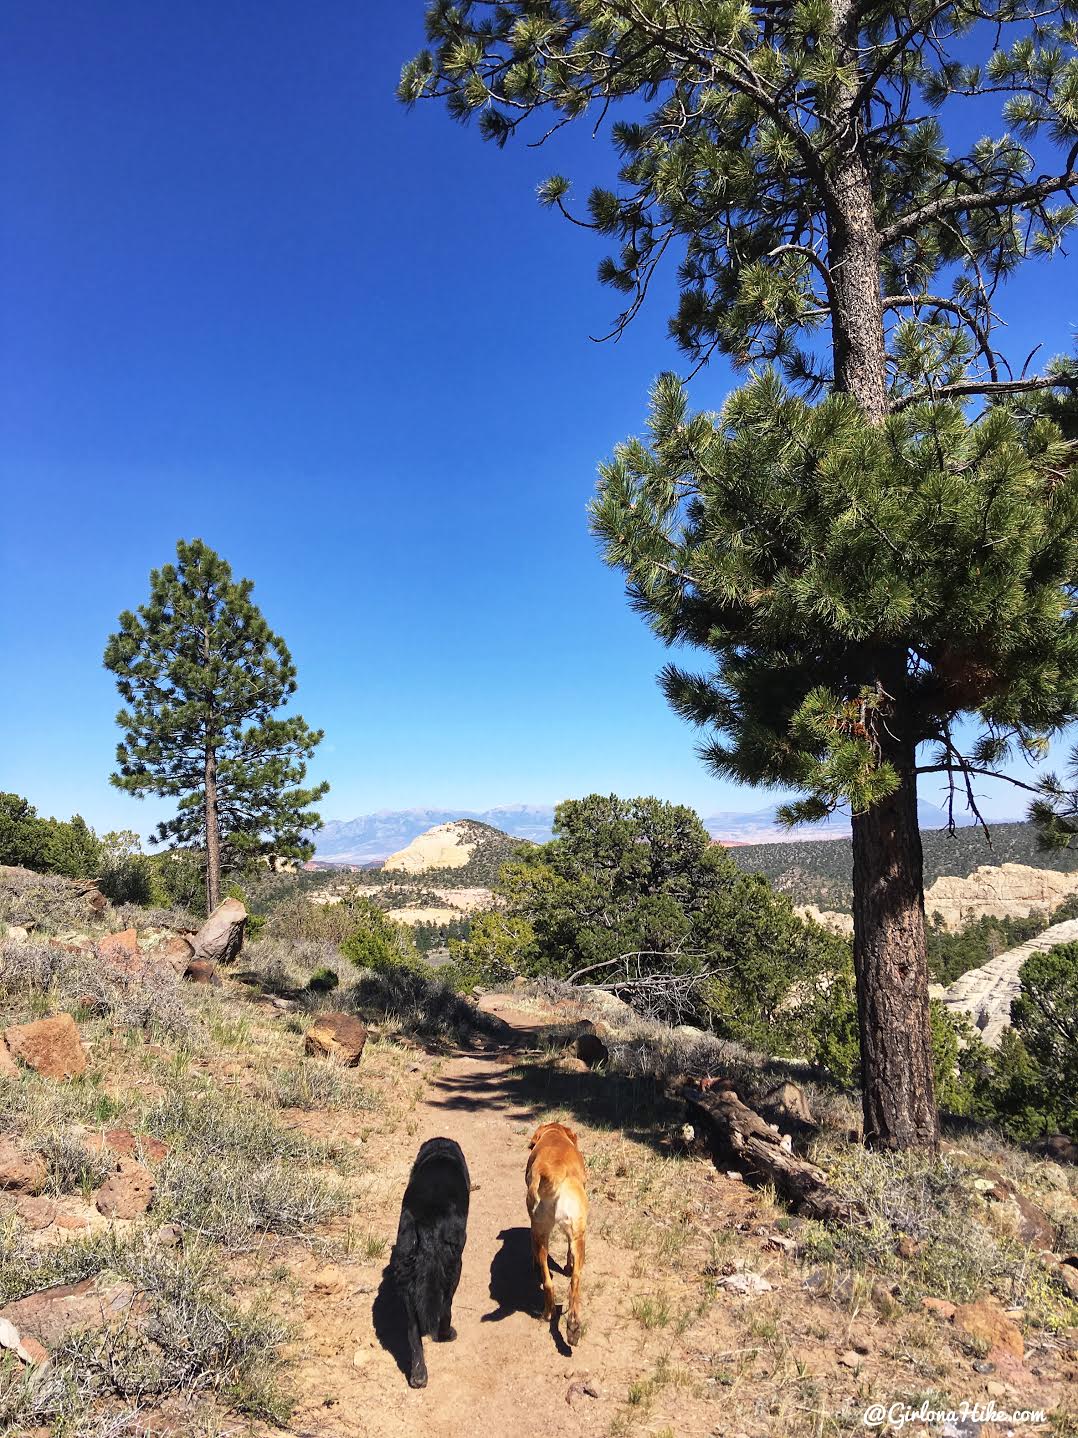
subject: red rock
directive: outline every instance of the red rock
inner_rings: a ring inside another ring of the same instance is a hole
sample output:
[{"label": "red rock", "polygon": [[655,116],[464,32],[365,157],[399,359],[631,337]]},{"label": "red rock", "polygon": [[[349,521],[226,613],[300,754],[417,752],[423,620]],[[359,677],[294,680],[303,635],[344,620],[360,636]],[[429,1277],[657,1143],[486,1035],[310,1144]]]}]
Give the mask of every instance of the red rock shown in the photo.
[{"label": "red rock", "polygon": [[10,1052],[25,1065],[47,1077],[55,1079],[67,1079],[83,1073],[87,1065],[78,1028],[70,1013],[64,1012],[45,1019],[10,1027],[3,1033]]},{"label": "red rock", "polygon": [[195,960],[209,960],[215,963],[228,963],[237,956],[243,944],[247,915],[244,905],[234,898],[228,898],[218,905],[195,936],[193,942]]},{"label": "red rock", "polygon": [[97,957],[112,968],[125,972],[139,972],[144,968],[138,942],[138,936],[134,927],[126,930],[109,934],[97,942]]},{"label": "red rock", "polygon": [[335,1058],[347,1066],[353,1067],[359,1064],[366,1041],[367,1033],[365,1025],[354,1015],[337,1012],[327,1012],[317,1016],[305,1037],[305,1052],[311,1056]]},{"label": "red rock", "polygon": [[89,1221],[85,1216],[61,1212],[56,1213],[55,1222],[56,1227],[67,1230],[83,1230],[90,1226]]},{"label": "red rock", "polygon": [[156,1192],[156,1184],[150,1171],[131,1158],[120,1158],[115,1171],[105,1182],[97,1192],[95,1202],[98,1211],[107,1218],[128,1220],[140,1216],[151,1206]]},{"label": "red rock", "polygon": [[21,1152],[12,1139],[4,1137],[0,1139],[0,1189],[23,1193],[35,1193],[42,1185],[47,1177],[44,1161],[36,1154],[26,1155]]},{"label": "red rock", "polygon": [[190,982],[215,985],[220,983],[216,973],[217,964],[209,960],[195,958],[190,961],[185,969],[183,977]]},{"label": "red rock", "polygon": [[89,1278],[77,1283],[50,1288],[11,1303],[0,1309],[0,1316],[13,1324],[25,1340],[27,1334],[48,1349],[58,1346],[68,1334],[77,1329],[103,1327],[130,1308],[134,1289],[130,1283]]},{"label": "red rock", "polygon": [[1024,1345],[1020,1329],[998,1306],[986,1300],[976,1302],[956,1306],[953,1317],[954,1326],[967,1337],[984,1347],[989,1353],[998,1349],[1018,1360],[1023,1359]]},{"label": "red rock", "polygon": [[15,1198],[13,1206],[28,1228],[38,1231],[48,1228],[55,1220],[57,1208],[55,1201],[45,1197],[37,1197],[26,1194],[22,1194]]},{"label": "red rock", "polygon": [[921,1301],[922,1308],[927,1312],[939,1317],[945,1321],[950,1321],[954,1316],[956,1310],[955,1305],[947,1300],[935,1297],[924,1297]]},{"label": "red rock", "polygon": [[87,1136],[84,1141],[86,1147],[95,1153],[108,1152],[124,1157],[136,1159],[144,1158],[157,1163],[169,1154],[169,1146],[162,1141],[147,1135],[136,1135],[129,1130],[115,1128],[100,1134],[95,1133]]}]

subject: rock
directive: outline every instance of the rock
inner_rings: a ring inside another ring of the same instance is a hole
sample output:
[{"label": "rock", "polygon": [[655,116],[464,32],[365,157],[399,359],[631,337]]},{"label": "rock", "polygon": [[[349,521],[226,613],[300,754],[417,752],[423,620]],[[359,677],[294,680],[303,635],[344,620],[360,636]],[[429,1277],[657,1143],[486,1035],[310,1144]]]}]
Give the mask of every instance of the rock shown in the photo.
[{"label": "rock", "polygon": [[169,965],[178,975],[182,976],[193,959],[194,951],[191,942],[182,935],[174,934],[153,949],[153,958]]},{"label": "rock", "polygon": [[57,1205],[53,1200],[45,1197],[38,1197],[27,1194],[20,1194],[14,1201],[13,1206],[16,1213],[20,1216],[27,1227],[35,1231],[41,1231],[52,1225],[56,1217]]},{"label": "rock", "polygon": [[572,1408],[576,1401],[582,1398],[600,1399],[602,1395],[601,1389],[597,1382],[587,1373],[573,1374],[564,1399]]},{"label": "rock", "polygon": [[998,1399],[1006,1395],[1006,1385],[998,1380],[993,1380],[987,1383],[986,1388],[987,1392],[990,1397]]},{"label": "rock", "polygon": [[1067,1163],[1074,1164],[1078,1163],[1078,1143],[1063,1134],[1056,1134],[1046,1138],[1036,1145],[1036,1150],[1057,1163]]},{"label": "rock", "polygon": [[922,1250],[922,1245],[910,1236],[903,1234],[899,1238],[896,1244],[896,1252],[899,1257],[907,1261],[911,1261],[919,1256]]},{"label": "rock", "polygon": [[38,1154],[24,1155],[10,1138],[4,1136],[0,1141],[0,1189],[31,1194],[37,1191],[45,1182],[46,1166]]},{"label": "rock", "polygon": [[863,1360],[861,1355],[852,1350],[847,1350],[839,1356],[838,1363],[842,1366],[855,1370],[859,1369],[862,1365]]},{"label": "rock", "polygon": [[1071,1255],[1063,1259],[1058,1266],[1053,1270],[1065,1289],[1073,1299],[1078,1300],[1078,1256]]},{"label": "rock", "polygon": [[144,1158],[156,1163],[168,1156],[169,1146],[162,1141],[147,1135],[136,1135],[125,1129],[112,1129],[100,1134],[88,1134],[84,1140],[85,1146],[92,1151],[97,1153],[108,1152],[122,1157],[134,1159]]},{"label": "rock", "polygon": [[947,1300],[936,1297],[922,1297],[921,1306],[925,1311],[946,1321],[953,1320],[956,1310],[955,1305]]},{"label": "rock", "polygon": [[318,1016],[305,1035],[305,1051],[309,1056],[333,1058],[347,1066],[354,1067],[359,1064],[367,1037],[366,1026],[354,1015],[338,1012],[326,1012]]},{"label": "rock", "polygon": [[120,1158],[114,1171],[97,1192],[95,1202],[98,1211],[107,1218],[128,1220],[139,1216],[149,1208],[153,1201],[156,1190],[156,1183],[150,1171],[132,1158]]},{"label": "rock", "polygon": [[1018,1360],[1023,1359],[1024,1345],[1021,1333],[1016,1324],[994,1304],[986,1300],[955,1306],[953,1318],[955,1328],[976,1343],[983,1346],[989,1354],[998,1349]]},{"label": "rock", "polygon": [[559,1071],[568,1073],[583,1074],[589,1071],[588,1064],[582,1059],[569,1054],[558,1059],[555,1066]]},{"label": "rock", "polygon": [[173,1248],[181,1246],[183,1239],[183,1232],[181,1227],[176,1223],[162,1224],[156,1232],[155,1236],[158,1242],[162,1247]]},{"label": "rock", "polygon": [[0,1077],[14,1078],[18,1079],[20,1075],[20,1070],[13,1059],[5,1041],[0,1037]]},{"label": "rock", "polygon": [[220,981],[217,976],[216,970],[217,964],[210,960],[196,958],[191,960],[184,971],[183,977],[188,981],[195,983],[217,985]]},{"label": "rock", "polygon": [[48,1349],[56,1348],[67,1335],[78,1329],[104,1327],[125,1312],[133,1302],[133,1285],[110,1275],[103,1274],[74,1284],[56,1286],[15,1301],[0,1310],[0,1318],[12,1323],[24,1338],[28,1334]]},{"label": "rock", "polygon": [[26,927],[19,925],[5,925],[5,936],[7,941],[17,943],[24,942],[29,939],[29,931]]},{"label": "rock", "polygon": [[70,1231],[79,1231],[90,1227],[90,1222],[85,1216],[60,1211],[56,1214],[55,1223],[58,1228]]},{"label": "rock", "polygon": [[230,962],[238,955],[243,943],[247,918],[247,911],[239,900],[230,897],[218,905],[195,936],[192,944],[195,960],[208,960],[216,964]]},{"label": "rock", "polygon": [[728,1275],[719,1280],[717,1286],[745,1297],[757,1297],[772,1290],[772,1284],[756,1273],[744,1271]]},{"label": "rock", "polygon": [[596,1032],[585,1032],[578,1036],[575,1043],[576,1055],[589,1069],[608,1064],[609,1059],[609,1051],[606,1045]]},{"label": "rock", "polygon": [[30,1068],[47,1077],[55,1079],[68,1079],[85,1072],[87,1063],[78,1028],[70,1013],[64,1012],[45,1019],[7,1028],[3,1034],[12,1055]]},{"label": "rock", "polygon": [[137,932],[133,927],[122,931],[108,934],[97,943],[97,958],[115,971],[130,974],[143,973],[145,966],[139,947]]},{"label": "rock", "polygon": [[763,1107],[776,1110],[786,1119],[809,1125],[814,1124],[813,1116],[805,1094],[799,1086],[790,1082],[782,1082],[764,1096]]},{"label": "rock", "polygon": [[0,1347],[12,1351],[26,1364],[32,1364],[37,1360],[14,1324],[8,1319],[0,1318]]}]

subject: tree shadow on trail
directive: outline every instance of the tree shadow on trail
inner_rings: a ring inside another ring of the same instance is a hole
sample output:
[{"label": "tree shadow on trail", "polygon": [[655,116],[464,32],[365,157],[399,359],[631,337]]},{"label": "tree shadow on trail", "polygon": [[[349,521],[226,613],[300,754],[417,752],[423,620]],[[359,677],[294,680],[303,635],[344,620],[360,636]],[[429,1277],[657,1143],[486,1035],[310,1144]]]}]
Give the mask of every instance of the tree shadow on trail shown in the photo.
[{"label": "tree shadow on trail", "polygon": [[[501,1244],[491,1263],[489,1292],[496,1305],[495,1309],[481,1316],[480,1322],[498,1322],[519,1312],[538,1319],[542,1311],[541,1290],[532,1263],[530,1230],[524,1227],[504,1229],[498,1236]],[[550,1326],[551,1336],[560,1355],[571,1356],[572,1351],[559,1330],[560,1307],[556,1307]],[[552,1259],[548,1261],[553,1271],[563,1275],[565,1270]]]},{"label": "tree shadow on trail", "polygon": [[372,1318],[376,1336],[383,1349],[393,1357],[402,1374],[408,1379],[411,1369],[411,1359],[408,1339],[406,1314],[388,1264],[383,1271],[381,1282],[372,1307]]}]

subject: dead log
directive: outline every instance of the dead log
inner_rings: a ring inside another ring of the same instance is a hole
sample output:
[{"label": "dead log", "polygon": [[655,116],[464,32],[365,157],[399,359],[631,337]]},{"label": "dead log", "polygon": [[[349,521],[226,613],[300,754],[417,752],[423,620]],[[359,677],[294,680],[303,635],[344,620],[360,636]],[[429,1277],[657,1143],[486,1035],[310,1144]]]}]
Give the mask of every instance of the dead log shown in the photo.
[{"label": "dead log", "polygon": [[679,1095],[685,1102],[693,1119],[710,1139],[716,1161],[727,1161],[751,1177],[772,1183],[777,1191],[796,1211],[814,1219],[849,1222],[857,1212],[856,1204],[838,1197],[829,1188],[826,1173],[815,1165],[793,1154],[789,1140],[742,1102],[731,1087],[701,1088],[689,1083],[681,1087]]}]

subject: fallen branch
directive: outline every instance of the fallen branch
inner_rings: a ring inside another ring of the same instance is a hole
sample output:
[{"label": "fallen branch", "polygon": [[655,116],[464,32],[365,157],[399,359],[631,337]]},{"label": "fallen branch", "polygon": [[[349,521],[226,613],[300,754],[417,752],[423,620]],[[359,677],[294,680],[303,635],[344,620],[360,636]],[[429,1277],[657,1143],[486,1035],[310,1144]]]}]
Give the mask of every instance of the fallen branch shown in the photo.
[{"label": "fallen branch", "polygon": [[777,1191],[796,1211],[819,1220],[849,1222],[857,1212],[857,1204],[839,1198],[829,1189],[826,1173],[810,1162],[795,1156],[777,1130],[741,1101],[731,1088],[701,1089],[688,1082],[679,1091],[691,1114],[711,1140],[716,1158],[727,1158],[751,1177],[771,1182]]}]

